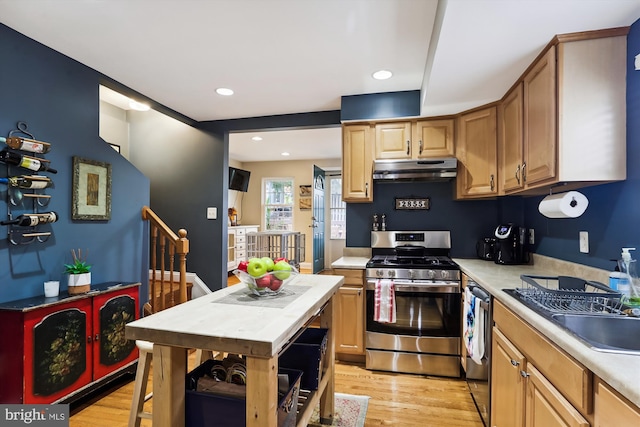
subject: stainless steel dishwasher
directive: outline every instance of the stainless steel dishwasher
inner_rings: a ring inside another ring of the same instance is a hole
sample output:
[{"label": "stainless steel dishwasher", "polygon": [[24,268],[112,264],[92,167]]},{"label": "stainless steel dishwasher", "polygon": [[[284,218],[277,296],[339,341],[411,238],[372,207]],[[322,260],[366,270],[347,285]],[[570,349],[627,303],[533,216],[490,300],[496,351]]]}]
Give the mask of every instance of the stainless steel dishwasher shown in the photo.
[{"label": "stainless steel dishwasher", "polygon": [[471,394],[485,426],[490,426],[490,383],[491,361],[491,334],[493,321],[492,318],[492,295],[475,283],[469,279],[467,286],[476,298],[476,303],[480,305],[480,312],[484,319],[484,354],[479,365],[468,355],[466,359],[466,378]]}]

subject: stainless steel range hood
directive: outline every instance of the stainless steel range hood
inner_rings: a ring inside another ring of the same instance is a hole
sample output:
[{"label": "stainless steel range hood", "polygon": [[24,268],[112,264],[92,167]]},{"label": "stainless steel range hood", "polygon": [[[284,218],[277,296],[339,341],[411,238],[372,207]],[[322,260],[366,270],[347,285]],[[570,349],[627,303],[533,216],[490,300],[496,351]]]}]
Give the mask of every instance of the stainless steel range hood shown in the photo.
[{"label": "stainless steel range hood", "polygon": [[382,181],[387,180],[417,181],[445,181],[455,178],[457,173],[457,158],[431,158],[433,159],[409,160],[378,160],[374,161],[373,179]]}]

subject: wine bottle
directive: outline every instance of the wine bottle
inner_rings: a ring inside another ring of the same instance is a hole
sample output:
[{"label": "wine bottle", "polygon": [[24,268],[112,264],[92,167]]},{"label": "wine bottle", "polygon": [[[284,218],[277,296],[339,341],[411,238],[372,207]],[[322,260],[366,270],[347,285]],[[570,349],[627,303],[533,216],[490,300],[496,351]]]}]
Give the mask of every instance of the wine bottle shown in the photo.
[{"label": "wine bottle", "polygon": [[9,137],[0,137],[0,142],[3,142],[11,148],[14,149],[26,151],[37,153],[46,153],[50,151],[51,144],[44,142],[26,138],[11,136]]},{"label": "wine bottle", "polygon": [[24,175],[22,176],[17,176],[5,178],[0,178],[0,183],[10,185],[8,186],[24,189],[42,189],[50,187],[53,187],[53,181],[49,178],[44,176],[36,175]]},{"label": "wine bottle", "polygon": [[0,161],[9,164],[18,166],[27,169],[35,171],[45,171],[53,173],[57,173],[57,171],[49,166],[48,162],[42,160],[34,157],[19,154],[9,150],[3,149],[0,153]]},{"label": "wine bottle", "polygon": [[39,213],[35,213],[23,214],[12,220],[8,220],[0,221],[0,225],[7,225],[30,226],[36,226],[42,224],[52,223],[58,221],[58,216],[56,212],[52,211],[51,212]]}]

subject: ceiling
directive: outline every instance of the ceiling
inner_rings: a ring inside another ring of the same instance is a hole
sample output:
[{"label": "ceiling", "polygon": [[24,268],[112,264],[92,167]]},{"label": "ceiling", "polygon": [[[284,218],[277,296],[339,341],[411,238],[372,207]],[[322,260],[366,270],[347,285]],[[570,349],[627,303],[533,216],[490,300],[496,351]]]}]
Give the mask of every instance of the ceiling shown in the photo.
[{"label": "ceiling", "polygon": [[[500,98],[555,34],[631,25],[640,15],[640,0],[207,0],[149,0],[119,1],[97,0],[0,0],[0,22],[110,77],[148,98],[197,121],[252,117],[340,109],[341,96],[348,95],[421,89],[421,115],[427,116],[456,113]],[[289,150],[289,159],[340,157],[340,128],[319,131],[280,131],[263,136],[262,146],[248,142],[253,133],[231,134],[230,156],[242,161],[269,160],[267,154],[281,160],[280,151]],[[380,81],[371,78],[372,72],[385,68],[395,73],[391,79]],[[219,86],[234,89],[235,95],[225,98],[214,92]],[[290,148],[269,145],[272,139],[284,144],[284,137],[294,141]]]}]

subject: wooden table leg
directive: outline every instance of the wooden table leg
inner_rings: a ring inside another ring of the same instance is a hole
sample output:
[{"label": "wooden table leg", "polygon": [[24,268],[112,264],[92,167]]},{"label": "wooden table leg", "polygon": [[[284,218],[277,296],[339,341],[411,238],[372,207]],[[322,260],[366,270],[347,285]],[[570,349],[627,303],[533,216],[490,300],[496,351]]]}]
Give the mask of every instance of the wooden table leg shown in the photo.
[{"label": "wooden table leg", "polygon": [[171,347],[153,344],[153,391],[152,418],[154,427],[185,427],[185,380],[187,365],[187,348]]},{"label": "wooden table leg", "polygon": [[333,305],[335,294],[325,307],[321,315],[320,322],[322,328],[328,328],[327,339],[327,350],[324,357],[324,364],[330,368],[327,371],[331,374],[323,393],[320,398],[320,408],[319,415],[321,423],[331,425],[334,414],[334,376],[335,370],[333,369],[335,361],[335,357],[334,338],[335,334],[334,325],[334,314]]},{"label": "wooden table leg", "polygon": [[277,427],[277,407],[278,403],[277,384],[278,361],[277,355],[269,359],[247,356],[246,363],[247,371],[246,394],[246,427]]}]

